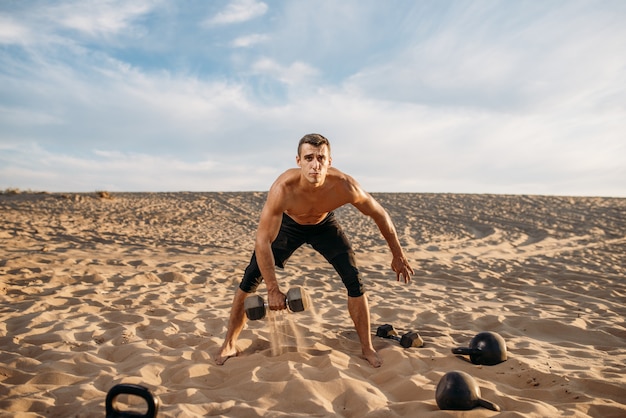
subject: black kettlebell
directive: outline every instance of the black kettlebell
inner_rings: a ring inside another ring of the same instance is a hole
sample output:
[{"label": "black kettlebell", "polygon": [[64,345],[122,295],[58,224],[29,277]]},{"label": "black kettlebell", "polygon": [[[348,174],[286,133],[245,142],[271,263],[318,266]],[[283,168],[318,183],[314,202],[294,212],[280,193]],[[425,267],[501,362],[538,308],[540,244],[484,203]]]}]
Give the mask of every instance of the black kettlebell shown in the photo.
[{"label": "black kettlebell", "polygon": [[[118,384],[111,388],[107,394],[106,401],[106,418],[136,418],[140,417],[155,418],[157,413],[159,404],[158,399],[154,397],[148,389],[140,385],[128,384]],[[125,394],[138,396],[142,398],[147,402],[148,409],[145,415],[137,412],[127,411],[118,411],[113,405],[115,398],[120,394]]]},{"label": "black kettlebell", "polygon": [[445,374],[440,380],[436,389],[436,400],[438,407],[442,410],[469,410],[479,406],[487,408],[494,411],[500,411],[500,407],[495,403],[482,399],[480,389],[473,377],[466,373],[461,371],[452,371]]},{"label": "black kettlebell", "polygon": [[502,362],[507,359],[507,352],[505,340],[498,333],[487,331],[478,334],[471,339],[469,347],[452,348],[452,353],[458,355],[469,355],[472,363],[484,365],[494,365]]}]

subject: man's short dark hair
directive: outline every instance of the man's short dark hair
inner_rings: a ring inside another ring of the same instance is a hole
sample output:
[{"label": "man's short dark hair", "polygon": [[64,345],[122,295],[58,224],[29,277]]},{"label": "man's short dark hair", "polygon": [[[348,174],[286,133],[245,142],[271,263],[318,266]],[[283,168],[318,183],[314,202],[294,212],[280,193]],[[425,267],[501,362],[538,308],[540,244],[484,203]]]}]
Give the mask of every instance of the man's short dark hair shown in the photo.
[{"label": "man's short dark hair", "polygon": [[298,145],[298,156],[300,156],[301,149],[303,144],[309,144],[315,147],[320,147],[325,144],[328,148],[330,154],[330,144],[328,139],[321,135],[313,133],[314,134],[308,134],[301,138]]}]

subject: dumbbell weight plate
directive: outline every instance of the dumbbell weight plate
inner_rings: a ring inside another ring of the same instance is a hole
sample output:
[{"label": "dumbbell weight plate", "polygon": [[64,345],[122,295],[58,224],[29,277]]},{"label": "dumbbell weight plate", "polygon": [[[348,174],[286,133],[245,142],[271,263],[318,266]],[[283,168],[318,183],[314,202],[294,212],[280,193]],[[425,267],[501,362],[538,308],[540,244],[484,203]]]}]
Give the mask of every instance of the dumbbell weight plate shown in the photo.
[{"label": "dumbbell weight plate", "polygon": [[301,312],[308,309],[310,302],[308,295],[301,287],[295,287],[290,289],[287,293],[287,304],[289,309],[293,312]]},{"label": "dumbbell weight plate", "polygon": [[414,347],[424,347],[424,341],[418,333],[414,332],[409,332],[401,336],[400,345],[405,348]]},{"label": "dumbbell weight plate", "polygon": [[264,318],[266,314],[266,309],[264,299],[259,295],[252,295],[247,297],[244,301],[244,307],[246,315],[250,320],[259,320]]},{"label": "dumbbell weight plate", "polygon": [[397,333],[392,325],[388,324],[384,324],[386,325],[382,325],[377,328],[376,336],[384,338],[390,338],[397,335]]}]

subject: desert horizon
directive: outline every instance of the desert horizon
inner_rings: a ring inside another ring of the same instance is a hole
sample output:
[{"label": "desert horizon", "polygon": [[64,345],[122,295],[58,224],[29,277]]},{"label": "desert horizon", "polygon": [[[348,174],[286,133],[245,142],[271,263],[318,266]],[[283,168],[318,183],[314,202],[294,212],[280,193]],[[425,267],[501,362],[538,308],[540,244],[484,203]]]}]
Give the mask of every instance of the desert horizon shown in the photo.
[{"label": "desert horizon", "polygon": [[[375,370],[360,355],[360,346],[346,308],[345,288],[331,266],[309,246],[301,247],[278,274],[282,290],[298,285],[306,289],[314,306],[304,312],[286,313],[247,323],[239,341],[240,355],[219,366],[212,361],[224,338],[231,300],[252,252],[255,230],[266,192],[37,192],[6,189],[0,196],[0,316],[0,417],[84,417],[104,414],[105,394],[117,383],[145,385],[160,400],[159,417],[200,416],[343,416],[347,417],[408,416],[527,416],[620,417],[626,415],[626,263],[626,198],[599,197],[434,193],[372,193],[393,218],[401,243],[415,271],[411,284],[398,283],[390,267],[391,255],[375,224],[349,205],[334,211],[353,244],[369,298],[373,336],[378,325],[391,324],[401,333],[414,330],[424,339],[424,347],[402,348],[396,341],[372,337],[384,364]],[[440,411],[434,399],[437,383],[448,371],[463,371],[475,378],[485,399],[498,404],[500,413],[479,406],[470,411]],[[506,341],[509,359],[493,366],[477,365],[450,350],[467,345],[475,334],[485,331],[498,332]],[[257,293],[266,297],[264,284]]]},{"label": "desert horizon", "polygon": [[[226,194],[249,193],[267,193],[267,189],[217,190],[158,190],[154,191],[138,190],[120,190],[105,188],[94,188],[91,190],[84,190],[80,191],[72,190],[51,190],[14,187],[6,187],[0,191],[0,195],[50,195],[65,198],[70,198],[74,196],[105,198],[112,198],[116,195],[148,194]],[[369,194],[376,195],[396,194],[399,195],[446,195],[469,196],[494,196],[513,197],[517,196],[538,197],[573,198],[595,198],[618,199],[626,199],[626,196],[595,194],[539,193],[517,192],[506,193],[479,191],[472,192],[438,191],[386,191],[368,190]]]}]

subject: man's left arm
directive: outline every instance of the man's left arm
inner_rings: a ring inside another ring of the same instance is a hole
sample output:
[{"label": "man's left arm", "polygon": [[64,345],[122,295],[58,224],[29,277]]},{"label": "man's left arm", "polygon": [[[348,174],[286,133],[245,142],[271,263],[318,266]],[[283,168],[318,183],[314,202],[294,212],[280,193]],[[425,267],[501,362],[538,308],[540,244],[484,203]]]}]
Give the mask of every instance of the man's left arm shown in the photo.
[{"label": "man's left arm", "polygon": [[406,284],[410,281],[410,277],[414,272],[405,256],[399,241],[395,227],[387,211],[369,194],[362,190],[359,190],[359,196],[353,204],[360,212],[372,218],[375,222],[386,241],[387,242],[393,256],[391,267],[396,274],[398,282],[402,278]]}]

